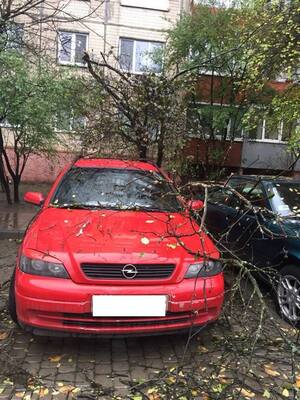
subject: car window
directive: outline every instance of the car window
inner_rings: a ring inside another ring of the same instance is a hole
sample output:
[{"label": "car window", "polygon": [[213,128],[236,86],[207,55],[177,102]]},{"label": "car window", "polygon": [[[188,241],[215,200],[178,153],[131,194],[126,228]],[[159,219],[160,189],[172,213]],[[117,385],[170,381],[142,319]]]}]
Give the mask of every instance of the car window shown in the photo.
[{"label": "car window", "polygon": [[272,208],[275,212],[283,216],[295,217],[300,218],[300,183],[286,182],[282,182],[276,181],[274,182],[269,182],[267,185],[267,189],[270,194],[270,200]]},{"label": "car window", "polygon": [[208,202],[220,205],[225,205],[229,207],[235,208],[237,209],[241,207],[242,205],[241,199],[231,190],[228,188],[219,187],[217,188],[211,188],[208,193]]},{"label": "car window", "polygon": [[82,168],[74,167],[65,175],[51,201],[51,205],[59,207],[65,207],[69,206],[74,208],[97,207],[111,209],[134,209],[162,211],[179,211],[182,207],[170,185],[159,173],[152,171],[120,169],[102,168]]},{"label": "car window", "polygon": [[247,200],[251,202],[251,204],[258,207],[263,207],[261,208],[267,207],[267,203],[268,201],[262,184],[256,181],[252,180],[236,179],[236,180],[232,179],[228,181],[228,185],[234,188],[238,192],[244,196]]}]

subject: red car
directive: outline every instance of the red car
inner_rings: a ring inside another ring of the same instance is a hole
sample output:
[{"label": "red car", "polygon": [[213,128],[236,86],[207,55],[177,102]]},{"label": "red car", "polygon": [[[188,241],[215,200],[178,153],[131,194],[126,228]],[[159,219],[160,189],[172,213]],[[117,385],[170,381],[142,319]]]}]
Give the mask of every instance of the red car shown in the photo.
[{"label": "red car", "polygon": [[178,197],[167,175],[151,163],[108,159],[81,159],[62,171],[45,200],[40,192],[26,192],[25,200],[42,207],[28,228],[18,254],[17,265],[10,288],[9,309],[13,320],[25,329],[36,334],[58,335],[141,335],[179,331],[212,322],[218,318],[223,301],[224,289],[223,274],[218,252],[212,242],[203,232],[199,233],[199,226],[191,219],[188,207],[197,207],[197,202],[186,206],[182,199]]}]

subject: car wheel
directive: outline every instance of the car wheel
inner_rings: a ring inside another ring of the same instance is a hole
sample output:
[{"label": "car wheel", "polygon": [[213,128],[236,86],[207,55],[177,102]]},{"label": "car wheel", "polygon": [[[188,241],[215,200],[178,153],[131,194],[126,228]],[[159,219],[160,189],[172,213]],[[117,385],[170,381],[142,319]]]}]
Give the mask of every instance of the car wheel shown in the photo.
[{"label": "car wheel", "polygon": [[16,324],[18,324],[18,320],[16,310],[15,291],[15,270],[11,278],[9,290],[8,307],[8,311],[11,318]]},{"label": "car wheel", "polygon": [[295,326],[300,326],[300,266],[292,265],[288,265],[283,268],[280,272],[279,281],[277,285],[276,296],[277,294],[277,303],[279,312],[283,317],[286,321]]}]

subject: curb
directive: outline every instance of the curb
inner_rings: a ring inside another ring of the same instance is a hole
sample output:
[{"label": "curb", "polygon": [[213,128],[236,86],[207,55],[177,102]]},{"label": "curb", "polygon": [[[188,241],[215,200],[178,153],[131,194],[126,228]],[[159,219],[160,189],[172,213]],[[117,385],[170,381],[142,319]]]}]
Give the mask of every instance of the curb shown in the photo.
[{"label": "curb", "polygon": [[3,229],[1,230],[0,231],[0,240],[3,239],[22,239],[25,232],[25,229]]}]

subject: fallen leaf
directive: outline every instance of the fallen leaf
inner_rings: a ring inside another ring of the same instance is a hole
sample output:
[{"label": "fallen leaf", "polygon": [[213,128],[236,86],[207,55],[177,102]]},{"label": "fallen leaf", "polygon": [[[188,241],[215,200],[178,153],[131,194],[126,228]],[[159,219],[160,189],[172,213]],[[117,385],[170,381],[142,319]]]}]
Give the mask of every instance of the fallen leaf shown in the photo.
[{"label": "fallen leaf", "polygon": [[4,332],[0,332],[0,340],[4,340],[8,338],[9,334],[7,331],[2,331]]},{"label": "fallen leaf", "polygon": [[65,385],[65,386],[60,387],[59,392],[62,393],[67,394],[74,391],[76,388],[73,386],[69,385]]},{"label": "fallen leaf", "polygon": [[171,385],[175,383],[176,382],[176,378],[172,376],[171,376],[166,379],[167,383]]},{"label": "fallen leaf", "polygon": [[243,396],[250,398],[252,398],[256,395],[253,392],[244,388],[242,388],[240,392]]},{"label": "fallen leaf", "polygon": [[284,390],[283,388],[282,395],[287,398],[289,397],[289,390],[285,388]]},{"label": "fallen leaf", "polygon": [[140,395],[134,395],[132,398],[132,400],[143,400],[142,396]]},{"label": "fallen leaf", "polygon": [[19,398],[23,398],[25,394],[24,390],[23,392],[18,392],[14,395]]},{"label": "fallen leaf", "polygon": [[48,395],[49,393],[49,392],[48,388],[41,388],[39,393],[39,397],[43,397]]},{"label": "fallen leaf", "polygon": [[267,374],[273,377],[281,376],[280,375],[280,373],[279,372],[275,370],[270,367],[264,366],[264,369]]},{"label": "fallen leaf", "polygon": [[141,237],[141,243],[145,245],[147,245],[151,242],[150,241],[147,237],[143,237],[142,239]]},{"label": "fallen leaf", "polygon": [[198,346],[198,350],[202,353],[207,353],[209,350],[204,346]]},{"label": "fallen leaf", "polygon": [[166,246],[172,249],[176,249],[177,248],[177,244],[167,244]]},{"label": "fallen leaf", "polygon": [[48,359],[51,363],[52,362],[56,363],[60,361],[63,357],[62,355],[55,355],[53,356],[49,356]]},{"label": "fallen leaf", "polygon": [[272,396],[271,395],[270,392],[266,389],[265,389],[263,394],[263,398],[264,397],[268,399]]},{"label": "fallen leaf", "polygon": [[295,386],[298,388],[300,388],[300,376],[297,376],[296,379]]}]

